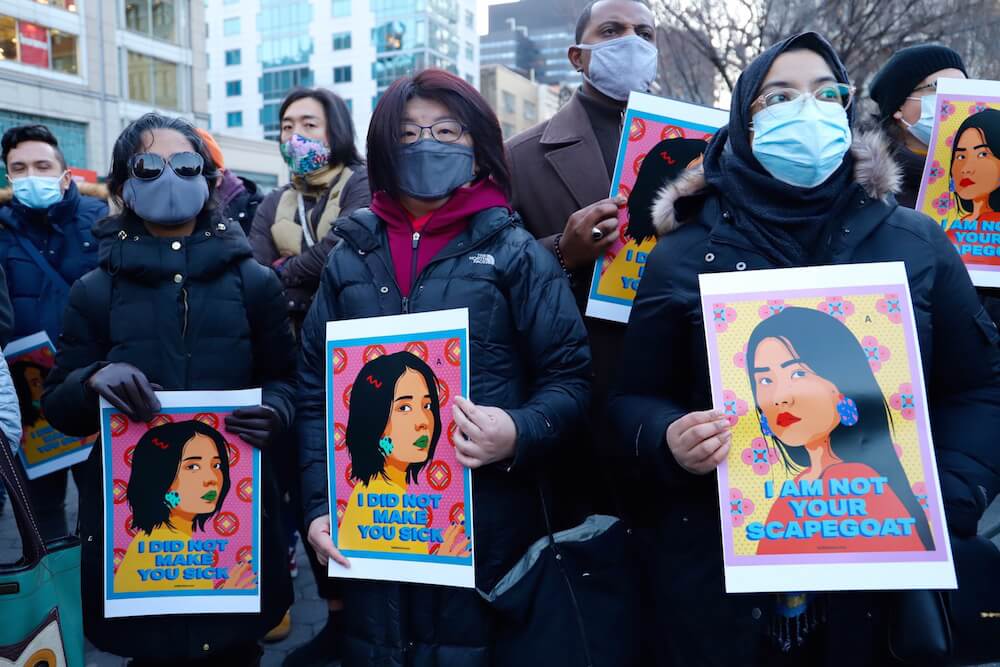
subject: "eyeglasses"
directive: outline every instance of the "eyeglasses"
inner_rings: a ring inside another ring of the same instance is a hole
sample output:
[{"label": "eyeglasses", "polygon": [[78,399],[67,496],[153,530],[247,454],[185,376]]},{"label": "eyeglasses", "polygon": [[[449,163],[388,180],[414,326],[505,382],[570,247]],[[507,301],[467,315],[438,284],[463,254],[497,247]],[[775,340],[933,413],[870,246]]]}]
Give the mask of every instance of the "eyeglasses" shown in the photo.
[{"label": "eyeglasses", "polygon": [[937,90],[937,82],[936,80],[928,84],[915,88],[906,99],[914,99],[918,100],[923,97],[936,94]]},{"label": "eyeglasses", "polygon": [[802,91],[795,88],[778,88],[760,96],[750,105],[753,112],[770,109],[782,104],[795,101],[804,95],[810,95],[819,102],[839,105],[845,109],[849,108],[853,100],[854,88],[851,84],[831,83],[822,86],[810,92]]},{"label": "eyeglasses", "polygon": [[441,120],[429,126],[422,126],[415,123],[405,122],[400,125],[400,144],[414,144],[422,138],[426,129],[435,141],[442,143],[454,143],[460,140],[467,130],[458,121],[450,120]]},{"label": "eyeglasses", "polygon": [[130,160],[129,169],[132,176],[139,180],[154,180],[160,176],[168,164],[176,175],[185,178],[192,178],[202,175],[204,167],[204,161],[200,154],[193,152],[180,152],[172,155],[168,158],[152,153],[142,153],[134,155]]}]

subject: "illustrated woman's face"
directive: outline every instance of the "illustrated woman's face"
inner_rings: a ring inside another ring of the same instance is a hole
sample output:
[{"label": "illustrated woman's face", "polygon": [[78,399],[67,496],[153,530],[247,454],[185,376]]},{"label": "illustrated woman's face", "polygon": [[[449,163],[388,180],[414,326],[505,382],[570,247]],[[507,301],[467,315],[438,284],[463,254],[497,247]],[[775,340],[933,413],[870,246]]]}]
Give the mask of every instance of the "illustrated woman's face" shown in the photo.
[{"label": "illustrated woman's face", "polygon": [[177,492],[180,497],[180,502],[175,511],[191,515],[212,513],[216,508],[223,481],[222,465],[216,445],[212,439],[202,434],[197,434],[185,444],[176,477],[169,490]]},{"label": "illustrated woman's face", "polygon": [[392,440],[392,450],[388,457],[402,463],[419,463],[427,460],[435,425],[435,419],[432,409],[428,386],[423,376],[415,370],[407,369],[396,383],[390,415],[384,435]]},{"label": "illustrated woman's face", "polygon": [[791,345],[783,339],[766,338],[757,347],[753,361],[753,380],[756,385],[757,403],[775,436],[789,446],[802,446],[827,437],[841,421],[836,407],[840,399],[839,390],[834,384],[814,373],[810,367],[801,361]]},{"label": "illustrated woman's face", "polygon": [[44,380],[40,369],[33,367],[27,367],[24,371],[24,376],[30,390],[32,401],[40,401],[43,393]]},{"label": "illustrated woman's face", "polygon": [[980,200],[988,198],[993,191],[1000,187],[1000,157],[994,155],[987,145],[982,131],[977,128],[968,128],[958,139],[951,171],[958,196],[967,200]]}]

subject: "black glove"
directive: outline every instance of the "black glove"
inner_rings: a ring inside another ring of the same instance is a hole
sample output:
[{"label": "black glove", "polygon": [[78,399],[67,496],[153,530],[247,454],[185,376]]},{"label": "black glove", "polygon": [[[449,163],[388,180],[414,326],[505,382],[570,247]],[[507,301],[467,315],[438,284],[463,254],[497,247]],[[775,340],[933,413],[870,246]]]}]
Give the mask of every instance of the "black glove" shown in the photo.
[{"label": "black glove", "polygon": [[226,429],[230,432],[237,435],[249,445],[258,449],[264,449],[279,431],[281,427],[281,418],[275,409],[265,405],[238,409],[225,418]]},{"label": "black glove", "polygon": [[154,392],[157,386],[150,383],[142,371],[127,363],[111,363],[92,375],[86,382],[88,387],[133,421],[149,422],[162,407]]}]

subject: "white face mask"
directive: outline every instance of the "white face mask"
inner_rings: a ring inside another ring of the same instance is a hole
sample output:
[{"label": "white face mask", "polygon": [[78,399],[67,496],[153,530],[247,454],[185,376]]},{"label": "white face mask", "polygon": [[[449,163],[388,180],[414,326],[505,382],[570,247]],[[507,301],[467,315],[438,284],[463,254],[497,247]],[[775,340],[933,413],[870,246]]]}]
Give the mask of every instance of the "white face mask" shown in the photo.
[{"label": "white face mask", "polygon": [[610,98],[622,102],[627,101],[631,91],[647,92],[657,76],[658,52],[655,46],[635,34],[595,44],[577,44],[577,48],[591,51],[589,75],[584,74],[584,78],[600,92]]},{"label": "white face mask", "polygon": [[920,98],[908,97],[907,100],[919,100],[921,104],[921,115],[917,122],[913,124],[908,123],[905,118],[901,119],[909,132],[924,145],[929,145],[934,124],[934,120],[936,109],[936,94],[930,94]]}]

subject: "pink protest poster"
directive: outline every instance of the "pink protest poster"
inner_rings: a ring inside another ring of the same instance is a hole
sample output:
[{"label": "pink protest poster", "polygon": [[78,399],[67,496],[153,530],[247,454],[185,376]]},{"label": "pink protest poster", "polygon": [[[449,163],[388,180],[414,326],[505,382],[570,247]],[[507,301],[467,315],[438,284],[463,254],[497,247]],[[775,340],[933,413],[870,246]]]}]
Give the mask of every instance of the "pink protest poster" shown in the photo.
[{"label": "pink protest poster", "polygon": [[15,389],[22,421],[22,436],[18,448],[18,452],[28,477],[34,479],[86,460],[90,454],[94,439],[67,436],[53,429],[42,412],[41,403],[44,381],[54,364],[55,348],[44,331],[10,342],[4,352]]},{"label": "pink protest poster", "polygon": [[257,575],[260,567],[260,452],[225,430],[224,418],[236,409],[260,405],[260,389],[240,391],[202,392],[156,392],[163,408],[149,423],[135,423],[103,400],[101,404],[105,527],[104,542],[105,574],[105,616],[114,617],[201,613],[252,613],[260,611],[260,587]]},{"label": "pink protest poster", "polygon": [[728,121],[728,112],[640,93],[632,92],[622,126],[627,129],[622,136],[611,188],[610,196],[623,195],[628,201],[627,207],[619,209],[619,239],[611,246],[603,259],[595,265],[586,314],[591,317],[626,323],[641,279],[647,257],[657,242],[653,223],[652,210],[661,188],[678,177],[686,169],[699,164],[708,142],[718,129]]},{"label": "pink protest poster", "polygon": [[329,576],[474,587],[471,472],[458,463],[455,453],[452,405],[455,395],[469,396],[468,314],[465,309],[405,315],[329,322],[327,326],[327,419],[328,473],[331,516],[337,519],[332,533],[334,544],[352,563],[348,570],[330,560]]},{"label": "pink protest poster", "polygon": [[921,361],[904,264],[885,263],[711,274],[699,276],[714,404],[732,424],[732,446],[718,473],[726,588],[728,592],[778,592],[930,588],[956,588],[955,579],[931,437]]}]

